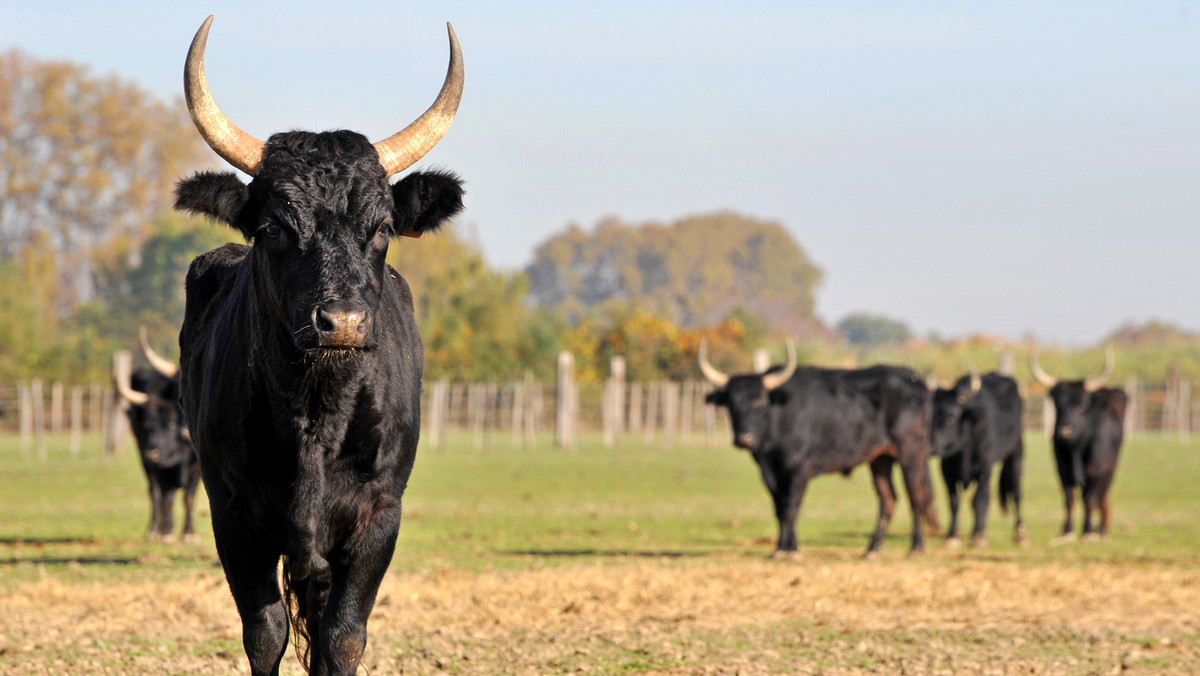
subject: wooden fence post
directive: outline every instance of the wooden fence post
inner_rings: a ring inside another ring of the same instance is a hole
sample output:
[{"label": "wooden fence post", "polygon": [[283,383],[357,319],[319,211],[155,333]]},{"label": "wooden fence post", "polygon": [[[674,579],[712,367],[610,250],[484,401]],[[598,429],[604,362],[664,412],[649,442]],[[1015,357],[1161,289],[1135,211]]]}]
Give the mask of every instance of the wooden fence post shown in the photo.
[{"label": "wooden fence post", "polygon": [[576,422],[574,407],[575,400],[574,393],[575,386],[574,377],[574,359],[571,353],[565,350],[559,353],[557,364],[556,413],[556,444],[559,448],[576,449],[575,421]]},{"label": "wooden fence post", "polygon": [[677,440],[680,398],[680,387],[678,383],[671,381],[664,381],[661,386],[661,394],[663,425],[662,423],[664,445],[668,448],[673,448]]},{"label": "wooden fence post", "polygon": [[660,382],[652,381],[645,384],[646,388],[644,406],[643,433],[643,445],[648,447],[654,444],[656,429],[658,423],[657,416],[660,399]]},{"label": "wooden fence post", "polygon": [[1125,384],[1125,389],[1128,399],[1128,405],[1125,412],[1125,417],[1123,422],[1124,432],[1124,436],[1126,440],[1133,438],[1136,432],[1136,421],[1140,413],[1139,385],[1137,378],[1129,378]]},{"label": "wooden fence post", "polygon": [[1053,401],[1047,393],[1042,400],[1042,414],[1043,434],[1046,439],[1052,438],[1054,429],[1055,419],[1055,414]]},{"label": "wooden fence post", "polygon": [[45,406],[42,379],[36,378],[32,381],[30,390],[32,403],[32,414],[34,437],[37,458],[41,461],[47,460],[46,441],[46,431]]},{"label": "wooden fence post", "polygon": [[20,452],[23,457],[28,457],[32,446],[33,436],[33,404],[29,386],[24,382],[19,382],[18,390],[20,425]]},{"label": "wooden fence post", "polygon": [[1191,411],[1191,385],[1190,381],[1181,379],[1178,385],[1178,406],[1179,410],[1178,419],[1178,434],[1181,441],[1186,441],[1190,435]]},{"label": "wooden fence post", "polygon": [[83,418],[83,397],[84,391],[81,386],[72,386],[70,396],[70,431],[69,452],[72,457],[77,457],[81,449]]},{"label": "wooden fence post", "polygon": [[[128,427],[128,421],[126,413],[129,404],[121,397],[109,391],[108,398],[111,403],[107,420],[104,451],[107,456],[119,452],[122,448]],[[113,374],[114,382],[121,382],[129,386],[132,367],[132,358],[129,351],[123,350],[113,354]]]},{"label": "wooden fence post", "polygon": [[101,432],[104,428],[102,414],[102,399],[103,387],[97,383],[92,383],[88,389],[88,405],[89,409],[87,426],[89,431],[94,432]]},{"label": "wooden fence post", "polygon": [[525,401],[524,412],[524,446],[526,450],[536,450],[536,437],[538,421],[544,410],[544,405],[540,386],[538,386],[531,371],[526,371],[523,385]]},{"label": "wooden fence post", "polygon": [[624,427],[625,358],[619,355],[611,357],[610,364],[610,376],[606,381],[604,390],[602,419],[603,425],[603,439],[605,447],[612,448],[617,445]]},{"label": "wooden fence post", "polygon": [[62,382],[54,382],[51,386],[50,427],[51,433],[58,434],[63,433],[64,427],[64,388]]},{"label": "wooden fence post", "polygon": [[629,382],[628,411],[628,429],[629,433],[636,435],[641,433],[642,429],[643,411],[642,403],[643,395],[643,383],[639,382]]},{"label": "wooden fence post", "polygon": [[693,419],[695,408],[695,397],[696,385],[695,381],[689,379],[684,381],[682,385],[682,391],[679,421],[679,436],[685,443],[689,442],[693,432]]}]

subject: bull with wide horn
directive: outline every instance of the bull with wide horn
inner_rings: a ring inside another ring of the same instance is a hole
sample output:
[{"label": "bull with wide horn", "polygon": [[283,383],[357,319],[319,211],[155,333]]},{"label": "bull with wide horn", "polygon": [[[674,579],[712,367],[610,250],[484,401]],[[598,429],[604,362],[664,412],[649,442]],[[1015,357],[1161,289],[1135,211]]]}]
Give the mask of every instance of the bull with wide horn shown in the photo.
[{"label": "bull with wide horn", "polygon": [[[1083,381],[1084,389],[1090,392],[1095,391],[1104,386],[1112,374],[1115,364],[1115,351],[1111,344],[1106,346],[1105,353],[1105,368],[1099,375],[1086,378]],[[1050,375],[1040,367],[1036,351],[1030,351],[1030,370],[1036,381],[1048,389],[1053,388],[1060,380]]]},{"label": "bull with wide horn", "polygon": [[[797,367],[797,362],[794,342],[789,339],[786,344],[787,356],[787,362],[781,371],[763,373],[759,376],[765,389],[769,391],[779,388],[791,378]],[[702,339],[698,355],[699,367],[706,380],[717,388],[726,387],[731,377],[717,369],[709,362],[707,355],[707,341]]]}]

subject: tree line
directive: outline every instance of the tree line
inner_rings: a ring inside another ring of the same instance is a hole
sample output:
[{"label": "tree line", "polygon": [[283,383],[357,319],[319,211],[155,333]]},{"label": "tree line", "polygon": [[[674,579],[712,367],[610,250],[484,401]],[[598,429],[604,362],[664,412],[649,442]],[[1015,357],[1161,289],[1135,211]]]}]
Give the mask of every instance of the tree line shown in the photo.
[{"label": "tree line", "polygon": [[[901,322],[871,315],[854,315],[829,329],[815,315],[815,297],[824,274],[781,224],[728,211],[687,216],[668,223],[629,223],[610,217],[587,229],[574,224],[540,244],[524,271],[496,271],[464,230],[453,226],[437,236],[393,242],[388,261],[409,280],[426,349],[426,378],[465,381],[502,381],[530,374],[542,381],[551,381],[559,351],[573,352],[579,382],[603,382],[612,355],[625,356],[628,380],[694,378],[698,345],[707,340],[711,360],[727,372],[749,372],[751,352],[768,346],[781,361],[785,336],[800,340],[803,361],[839,366],[880,361],[907,364],[944,379],[964,372],[970,360],[985,370],[1002,358],[993,341],[917,341]],[[107,380],[112,352],[136,346],[138,327],[147,326],[156,350],[174,359],[184,303],[183,279],[191,259],[238,236],[232,230],[170,212],[173,182],[193,169],[210,167],[213,158],[195,132],[181,100],[164,103],[117,76],[96,76],[75,63],[45,61],[14,51],[0,53],[0,383],[36,377],[73,384]],[[1200,377],[1200,338],[1165,324],[1121,328],[1111,337],[1123,348],[1117,374],[1155,380],[1173,366]],[[1042,364],[1065,373],[1088,373],[1098,351],[1047,352]]]}]

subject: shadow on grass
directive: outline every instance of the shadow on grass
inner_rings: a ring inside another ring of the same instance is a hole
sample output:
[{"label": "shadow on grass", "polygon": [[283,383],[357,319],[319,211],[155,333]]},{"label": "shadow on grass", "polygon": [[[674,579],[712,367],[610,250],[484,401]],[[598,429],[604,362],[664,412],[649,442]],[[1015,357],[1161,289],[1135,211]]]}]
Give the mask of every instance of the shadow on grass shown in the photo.
[{"label": "shadow on grass", "polygon": [[36,565],[109,565],[128,566],[139,565],[138,557],[67,557],[39,557],[4,559],[0,560],[0,566],[13,566],[25,564]]},{"label": "shadow on grass", "polygon": [[650,558],[680,558],[709,556],[702,552],[664,551],[644,551],[623,549],[607,550],[585,548],[583,549],[542,549],[520,550],[500,550],[498,554],[518,556],[566,558],[579,557],[627,557]]},{"label": "shadow on grass", "polygon": [[50,538],[32,537],[0,537],[0,545],[38,547],[50,545],[79,544],[77,545],[93,545],[98,543],[98,539],[87,537],[54,537]]}]

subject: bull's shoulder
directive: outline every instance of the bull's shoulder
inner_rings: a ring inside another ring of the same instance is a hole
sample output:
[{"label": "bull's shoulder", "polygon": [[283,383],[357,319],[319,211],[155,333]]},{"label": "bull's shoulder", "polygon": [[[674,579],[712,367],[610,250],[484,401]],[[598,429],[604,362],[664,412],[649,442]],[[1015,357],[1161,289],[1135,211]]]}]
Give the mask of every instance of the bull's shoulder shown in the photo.
[{"label": "bull's shoulder", "polygon": [[184,326],[191,326],[200,321],[214,305],[214,301],[226,295],[236,279],[239,266],[249,253],[250,247],[241,244],[229,243],[196,257],[190,265],[185,282],[186,297],[185,318]]},{"label": "bull's shoulder", "polygon": [[413,299],[410,287],[404,277],[399,274],[392,266],[388,265],[387,270],[389,276],[393,284],[400,296],[402,307],[407,308],[409,311],[413,311]]},{"label": "bull's shoulder", "polygon": [[1116,388],[1102,388],[1093,393],[1091,401],[1093,407],[1104,413],[1111,415],[1118,419],[1123,420],[1125,415],[1128,399],[1127,395],[1122,389]]}]

